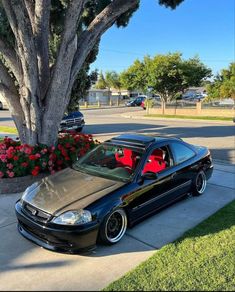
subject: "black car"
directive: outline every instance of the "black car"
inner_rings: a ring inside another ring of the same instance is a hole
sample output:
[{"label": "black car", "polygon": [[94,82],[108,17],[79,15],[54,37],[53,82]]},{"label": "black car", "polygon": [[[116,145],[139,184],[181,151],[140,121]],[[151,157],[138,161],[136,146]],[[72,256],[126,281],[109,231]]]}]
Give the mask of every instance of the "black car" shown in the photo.
[{"label": "black car", "polygon": [[142,102],[146,99],[146,96],[138,96],[137,98],[133,99],[129,100],[131,101],[126,102],[126,106],[141,106]]},{"label": "black car", "polygon": [[78,111],[74,112],[72,112],[64,116],[60,124],[59,131],[67,131],[71,130],[82,131],[83,128],[85,124],[84,117],[82,113]]},{"label": "black car", "polygon": [[213,169],[212,159],[209,151],[206,147],[194,146],[176,138],[152,137],[143,135],[125,134],[111,139],[98,146],[68,168],[46,178],[28,188],[15,206],[19,230],[22,235],[39,245],[50,250],[70,252],[76,252],[94,248],[98,241],[107,244],[113,244],[119,241],[125,233],[127,227],[131,227],[137,222],[190,193],[195,196],[202,195],[206,188],[207,180],[211,177]]}]

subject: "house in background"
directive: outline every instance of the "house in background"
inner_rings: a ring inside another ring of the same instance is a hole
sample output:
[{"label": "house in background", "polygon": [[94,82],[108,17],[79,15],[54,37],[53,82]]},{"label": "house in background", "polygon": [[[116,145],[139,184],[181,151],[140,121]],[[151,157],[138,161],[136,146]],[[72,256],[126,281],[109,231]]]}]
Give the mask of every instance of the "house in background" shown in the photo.
[{"label": "house in background", "polygon": [[142,93],[137,91],[132,91],[123,89],[119,90],[115,89],[112,89],[112,96],[113,98],[117,98],[118,96],[122,99],[125,99],[134,98],[140,95],[142,95]]},{"label": "house in background", "polygon": [[111,95],[111,91],[108,89],[101,89],[91,88],[88,92],[88,94],[85,100],[83,100],[91,104],[94,103],[96,103],[97,105],[98,102],[107,104],[108,103],[110,102]]},{"label": "house in background", "polygon": [[105,104],[110,104],[110,100],[113,104],[115,103],[119,100],[119,101],[127,99],[136,97],[140,95],[141,95],[141,93],[137,91],[122,90],[112,89],[111,90],[107,89],[101,89],[91,88],[88,92],[88,94],[86,98],[80,101],[83,102],[88,102],[88,104],[96,104],[99,102]]}]

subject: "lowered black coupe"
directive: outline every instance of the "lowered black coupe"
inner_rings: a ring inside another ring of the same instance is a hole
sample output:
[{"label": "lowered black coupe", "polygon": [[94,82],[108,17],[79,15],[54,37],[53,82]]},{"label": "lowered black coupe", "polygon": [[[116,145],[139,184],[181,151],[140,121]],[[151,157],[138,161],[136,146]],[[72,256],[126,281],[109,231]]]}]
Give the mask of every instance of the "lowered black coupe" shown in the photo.
[{"label": "lowered black coupe", "polygon": [[92,249],[99,242],[113,244],[119,241],[125,233],[126,229],[151,214],[190,193],[196,196],[203,194],[206,188],[207,180],[212,176],[213,166],[209,150],[205,147],[191,145],[178,138],[151,137],[143,135],[127,134],[111,139],[98,146],[75,163],[72,168],[68,168],[53,175],[49,176],[27,188],[21,199],[17,202],[15,207],[18,220],[18,228],[21,234],[30,240],[45,248],[57,251],[74,252]]}]

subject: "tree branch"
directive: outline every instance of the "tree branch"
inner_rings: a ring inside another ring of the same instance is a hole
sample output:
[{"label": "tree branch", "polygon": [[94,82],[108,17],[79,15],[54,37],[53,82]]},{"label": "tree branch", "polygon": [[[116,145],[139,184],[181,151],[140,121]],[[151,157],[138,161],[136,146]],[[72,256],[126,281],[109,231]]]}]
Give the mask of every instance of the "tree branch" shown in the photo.
[{"label": "tree branch", "polygon": [[24,0],[16,0],[18,1],[10,0],[2,0],[2,3],[9,21],[12,30],[14,34],[16,39],[19,57],[22,65],[23,75],[23,82],[19,82],[24,84],[30,91],[33,96],[36,94],[37,90],[38,74],[37,59],[32,28],[27,10],[25,4]]},{"label": "tree branch", "polygon": [[[70,74],[71,69],[73,60],[77,47],[77,26],[83,11],[84,6],[88,0],[71,0],[66,12],[64,28],[61,43],[58,52],[55,67],[54,65],[53,73],[49,89],[47,95],[47,100],[46,100],[48,112],[50,111],[54,104],[56,99],[60,96],[65,96],[66,88],[68,87],[69,79],[64,75]],[[66,74],[61,74],[61,72],[66,72]]]},{"label": "tree branch", "polygon": [[20,67],[18,61],[18,57],[14,49],[14,48],[11,47],[4,38],[0,38],[0,52],[7,63],[12,72],[15,76],[16,79],[19,83],[20,77]]},{"label": "tree branch", "polygon": [[102,11],[95,18],[90,24],[87,29],[82,34],[78,41],[78,48],[74,58],[72,71],[71,74],[71,82],[73,83],[81,67],[87,56],[91,50],[94,46],[96,42],[107,29],[113,25],[119,16],[133,8],[135,8],[138,4],[140,0],[114,0]]},{"label": "tree branch", "polygon": [[[26,136],[27,131],[25,127],[25,116],[21,106],[20,99],[17,89],[10,75],[9,74],[7,69],[1,61],[0,62],[0,95],[2,95],[5,99],[9,107],[9,109],[14,120],[20,136],[22,143],[26,142],[27,137]],[[24,129],[21,128],[24,127]]]},{"label": "tree branch", "polygon": [[34,32],[36,41],[37,53],[38,65],[41,94],[41,98],[43,98],[46,92],[50,79],[49,56],[49,28],[50,14],[51,0],[35,0],[35,7],[34,28]]},{"label": "tree branch", "polygon": [[10,91],[15,94],[17,94],[17,90],[13,81],[7,69],[4,64],[3,64],[1,60],[0,61],[0,83],[6,87]]},{"label": "tree branch", "polygon": [[24,0],[26,9],[27,9],[29,17],[31,24],[33,32],[34,30],[34,22],[35,10],[35,6],[32,0]]}]

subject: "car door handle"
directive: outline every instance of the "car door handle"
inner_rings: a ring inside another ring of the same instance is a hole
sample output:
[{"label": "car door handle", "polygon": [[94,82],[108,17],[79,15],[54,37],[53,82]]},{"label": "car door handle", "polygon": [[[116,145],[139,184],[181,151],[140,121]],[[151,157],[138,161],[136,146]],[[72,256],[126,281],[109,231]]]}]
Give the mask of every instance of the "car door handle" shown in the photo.
[{"label": "car door handle", "polygon": [[176,175],[178,173],[174,172],[176,173],[171,174],[171,175],[172,180]]}]

